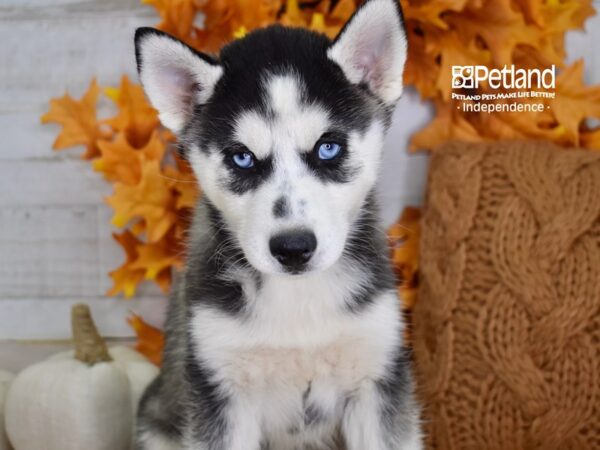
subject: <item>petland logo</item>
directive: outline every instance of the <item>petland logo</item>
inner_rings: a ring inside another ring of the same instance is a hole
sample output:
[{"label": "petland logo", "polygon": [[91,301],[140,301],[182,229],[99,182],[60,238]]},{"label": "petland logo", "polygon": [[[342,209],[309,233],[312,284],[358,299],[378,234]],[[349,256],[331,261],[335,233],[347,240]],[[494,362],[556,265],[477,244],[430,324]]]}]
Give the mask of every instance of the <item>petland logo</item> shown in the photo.
[{"label": "petland logo", "polygon": [[493,89],[532,89],[535,80],[535,88],[542,89],[555,89],[556,70],[554,65],[544,70],[536,69],[517,69],[514,65],[510,66],[506,66],[502,69],[489,69],[487,66],[452,66],[453,84],[453,88],[478,88],[481,82],[486,82],[489,87]]},{"label": "petland logo", "polygon": [[[462,109],[467,112],[516,112],[529,111],[540,112],[550,107],[543,102],[544,98],[555,98],[556,69],[554,65],[546,69],[527,69],[517,68],[513,65],[505,66],[501,69],[491,69],[485,66],[474,65],[472,66],[452,66],[452,89],[476,90],[472,93],[452,93],[452,99],[465,101]],[[510,103],[505,101],[510,99],[520,99],[524,102],[514,102]],[[498,101],[499,99],[503,103],[483,103]],[[526,101],[534,97],[536,102]]]}]

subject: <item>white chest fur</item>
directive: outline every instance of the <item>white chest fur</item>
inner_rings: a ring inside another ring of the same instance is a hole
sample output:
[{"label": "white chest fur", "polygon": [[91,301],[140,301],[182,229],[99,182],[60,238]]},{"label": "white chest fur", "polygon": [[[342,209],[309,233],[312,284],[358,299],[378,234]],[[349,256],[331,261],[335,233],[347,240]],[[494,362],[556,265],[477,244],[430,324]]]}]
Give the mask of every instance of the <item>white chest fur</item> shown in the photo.
[{"label": "white chest fur", "polygon": [[251,285],[245,286],[250,312],[242,317],[231,317],[212,309],[199,307],[194,312],[192,330],[199,358],[212,370],[216,381],[227,389],[232,396],[245,398],[244,402],[271,430],[288,429],[306,413],[307,403],[314,404],[323,415],[333,417],[337,415],[345,395],[358,387],[364,379],[377,380],[383,376],[400,344],[401,322],[397,298],[394,292],[382,294],[360,312],[350,312],[344,305],[350,292],[348,286],[356,285],[356,275],[346,271],[335,273],[328,273],[295,279],[285,278],[265,278],[259,292]]}]

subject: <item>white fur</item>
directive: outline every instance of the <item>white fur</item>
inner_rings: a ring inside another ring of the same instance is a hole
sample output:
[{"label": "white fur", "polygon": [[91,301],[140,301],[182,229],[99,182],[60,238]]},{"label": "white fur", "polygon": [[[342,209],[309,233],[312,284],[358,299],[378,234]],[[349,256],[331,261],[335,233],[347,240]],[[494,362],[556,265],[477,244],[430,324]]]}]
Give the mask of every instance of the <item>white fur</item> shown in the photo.
[{"label": "white fur", "polygon": [[[332,127],[327,111],[320,105],[304,105],[299,102],[303,82],[292,75],[273,77],[265,80],[275,114],[273,118],[267,118],[255,111],[244,112],[236,122],[236,139],[245,145],[259,158],[274,156],[275,173],[256,190],[240,195],[226,191],[222,186],[222,181],[228,179],[229,173],[216,149],[209,155],[196,148],[190,154],[191,164],[206,194],[224,215],[237,242],[252,265],[263,273],[281,273],[282,269],[269,250],[269,239],[274,235],[291,228],[305,228],[313,231],[317,238],[317,249],[310,263],[310,270],[324,270],[331,266],[341,255],[351,227],[367,194],[376,182],[385,128],[381,122],[375,120],[364,134],[351,133],[348,140],[349,164],[356,171],[350,183],[326,183],[314,176],[302,160],[301,153],[312,151],[317,140]],[[280,196],[286,197],[291,214],[282,219],[274,219],[272,212],[273,205]]]},{"label": "white fur", "polygon": [[160,433],[156,433],[151,431],[146,431],[142,433],[142,435],[139,444],[143,444],[145,450],[181,450],[181,445],[178,441],[174,441],[166,437]]},{"label": "white fur", "polygon": [[268,157],[271,152],[272,144],[271,128],[269,123],[256,111],[251,110],[245,112],[237,118],[235,126],[235,136],[236,140],[246,145],[254,154],[257,158],[262,159]]},{"label": "white fur", "polygon": [[260,410],[260,403],[256,402],[260,399],[254,397],[250,394],[233,396],[233,403],[229,410],[228,423],[234,424],[236,432],[228,434],[227,450],[247,450],[250,448],[258,448],[257,443],[260,443],[262,436]]},{"label": "white fur", "polygon": [[264,159],[272,153],[295,152],[304,152],[312,150],[315,143],[331,124],[328,113],[318,105],[302,105],[299,97],[301,92],[304,88],[301,80],[291,75],[280,75],[265,79],[264,83],[269,97],[269,105],[275,114],[275,120],[269,120],[256,111],[251,110],[242,112],[236,121],[235,134],[237,140],[247,146],[257,158]]},{"label": "white fur", "polygon": [[[251,298],[251,315],[242,319],[229,316],[208,308],[199,307],[194,312],[192,323],[192,334],[198,345],[198,357],[211,366],[216,381],[226,386],[227,392],[236,402],[234,426],[241,426],[233,433],[237,439],[240,434],[247,450],[256,448],[256,423],[263,423],[263,432],[280,443],[277,449],[293,448],[294,439],[314,439],[315,444],[332,435],[332,428],[340,421],[345,396],[361,388],[366,381],[382,378],[388,369],[387,365],[398,347],[401,330],[396,293],[384,294],[361,315],[349,315],[343,307],[350,278],[361,277],[347,268],[337,265],[324,273],[295,278],[272,275],[264,280],[260,297]],[[303,438],[289,436],[288,428],[303,425],[303,409],[302,396],[310,384],[309,400],[328,416],[328,421]],[[362,446],[355,449],[377,449],[369,444],[378,442],[375,428],[373,436],[359,439]],[[373,405],[367,404],[369,408],[364,414],[372,413],[373,417],[364,424],[367,428],[377,421],[378,414]],[[376,402],[366,398],[360,402]]]},{"label": "white fur", "polygon": [[347,406],[346,413],[343,419],[342,428],[347,441],[347,450],[386,450],[389,448],[383,439],[385,434],[381,429],[382,424],[379,418],[379,410],[381,403],[377,389],[372,380],[364,380],[358,388],[355,396]]},{"label": "white fur", "polygon": [[334,44],[328,51],[328,56],[341,67],[348,79],[353,83],[366,82],[374,93],[378,95],[385,103],[392,105],[400,98],[403,88],[402,78],[407,52],[407,40],[395,3],[399,0],[368,0],[365,4],[352,18]]},{"label": "white fur", "polygon": [[298,78],[290,75],[286,76],[278,76],[265,80],[268,87],[269,96],[271,101],[271,105],[276,114],[283,116],[292,116],[298,111],[298,107],[300,103],[300,98],[301,90],[304,88]]},{"label": "white fur", "polygon": [[159,112],[160,119],[165,126],[177,133],[184,127],[192,112],[195,104],[204,104],[212,94],[214,87],[224,72],[221,66],[207,62],[194,53],[182,43],[167,36],[155,34],[149,34],[142,37],[140,44],[141,65],[140,78],[145,90],[152,104]]},{"label": "white fur", "polygon": [[424,447],[423,441],[424,439],[421,429],[421,424],[417,421],[411,429],[407,434],[404,441],[399,443],[399,447],[403,450],[422,450]]}]

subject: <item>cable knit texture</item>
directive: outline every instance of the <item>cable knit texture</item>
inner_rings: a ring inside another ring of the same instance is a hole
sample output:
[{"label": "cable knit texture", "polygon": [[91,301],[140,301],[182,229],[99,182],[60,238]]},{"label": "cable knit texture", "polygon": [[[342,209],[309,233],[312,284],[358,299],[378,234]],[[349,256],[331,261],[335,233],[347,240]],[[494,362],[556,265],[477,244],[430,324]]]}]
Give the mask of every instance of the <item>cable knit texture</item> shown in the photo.
[{"label": "cable knit texture", "polygon": [[447,450],[494,449],[585,450],[600,449],[600,153],[560,149],[547,143],[511,142],[483,144],[451,143],[432,156],[427,202],[422,228],[420,293],[414,312],[414,352],[429,448]]}]

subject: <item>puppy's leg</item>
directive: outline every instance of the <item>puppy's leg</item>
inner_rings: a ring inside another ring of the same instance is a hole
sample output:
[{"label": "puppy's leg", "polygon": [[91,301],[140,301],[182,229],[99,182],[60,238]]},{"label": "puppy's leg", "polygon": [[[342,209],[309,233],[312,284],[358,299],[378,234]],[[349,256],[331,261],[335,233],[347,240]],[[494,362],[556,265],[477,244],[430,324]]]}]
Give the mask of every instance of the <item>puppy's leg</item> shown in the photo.
[{"label": "puppy's leg", "polygon": [[174,413],[169,406],[169,402],[165,406],[162,388],[164,374],[161,374],[148,386],[141,400],[136,421],[136,429],[134,450],[183,450],[183,446],[181,440],[181,428],[182,420],[180,415]]},{"label": "puppy's leg", "polygon": [[159,432],[147,431],[143,431],[140,435],[135,448],[137,450],[183,450],[182,444],[177,440],[171,438],[166,435]]},{"label": "puppy's leg", "polygon": [[[342,431],[348,450],[421,450],[422,446],[418,420],[416,412],[410,408],[405,411],[398,409],[398,405],[379,384],[367,379],[348,401],[342,422]],[[407,407],[412,404],[412,393],[403,402]],[[404,394],[401,392],[395,392],[399,396]]]},{"label": "puppy's leg", "polygon": [[376,386],[374,382],[369,380],[364,382],[348,401],[344,413],[342,424],[342,430],[348,450],[387,450],[384,439],[384,431],[382,427],[381,418],[382,402]]},{"label": "puppy's leg", "polygon": [[248,398],[244,396],[239,396],[232,401],[228,415],[229,419],[229,430],[226,448],[228,450],[260,450],[261,446],[262,433],[261,432],[259,414],[256,407],[256,402],[253,402]]},{"label": "puppy's leg", "polygon": [[[185,450],[260,450],[262,436],[259,417],[256,405],[245,396],[231,396],[227,402],[221,406],[221,410],[212,419],[212,425],[205,422],[196,426],[191,422],[188,426],[185,441]],[[192,416],[200,417],[192,412]]]}]

